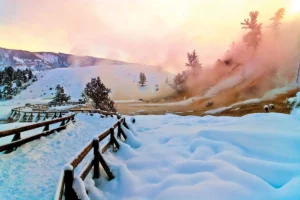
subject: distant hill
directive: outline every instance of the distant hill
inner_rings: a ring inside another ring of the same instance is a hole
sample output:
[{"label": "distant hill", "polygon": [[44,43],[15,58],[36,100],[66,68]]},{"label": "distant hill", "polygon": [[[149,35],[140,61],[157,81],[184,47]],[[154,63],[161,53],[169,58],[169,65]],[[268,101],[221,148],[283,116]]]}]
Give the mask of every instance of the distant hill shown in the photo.
[{"label": "distant hill", "polygon": [[43,71],[44,70],[58,68],[79,67],[94,66],[99,63],[112,64],[127,64],[124,62],[120,61],[94,57],[88,56],[78,56],[70,54],[61,53],[45,52],[34,52],[19,50],[14,50],[10,49],[0,48],[0,68],[3,68],[9,66],[16,68],[30,67],[33,70]]}]

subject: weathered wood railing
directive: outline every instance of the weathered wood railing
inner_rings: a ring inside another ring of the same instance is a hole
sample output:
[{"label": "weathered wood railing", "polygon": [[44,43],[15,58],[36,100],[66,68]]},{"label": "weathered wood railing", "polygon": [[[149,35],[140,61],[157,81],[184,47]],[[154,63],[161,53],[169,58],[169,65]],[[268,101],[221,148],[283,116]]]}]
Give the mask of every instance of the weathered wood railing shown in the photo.
[{"label": "weathered wood railing", "polygon": [[[55,119],[38,123],[9,130],[1,131],[0,132],[0,138],[12,135],[14,135],[12,142],[4,145],[0,146],[0,152],[5,151],[5,153],[9,153],[11,152],[20,146],[29,142],[37,139],[43,136],[46,136],[55,132],[55,131],[59,131],[66,128],[68,124],[71,120],[74,121],[75,114],[72,114],[72,115]],[[21,133],[30,130],[34,129],[44,127],[43,132],[32,136],[21,139]],[[49,129],[49,125],[53,124],[61,122],[60,126],[58,128],[54,128],[50,130]]]},{"label": "weathered wood railing", "polygon": [[51,107],[52,106],[56,107],[55,106],[73,105],[78,105],[87,103],[84,101],[75,101],[77,102],[73,101],[68,101],[70,102],[62,102],[64,103],[56,102],[51,102],[47,104]]},{"label": "weathered wood railing", "polygon": [[69,109],[70,112],[83,113],[96,113],[101,114],[107,116],[112,116],[116,115],[120,120],[121,117],[119,113],[115,112],[104,111],[99,109]]},{"label": "weathered wood railing", "polygon": [[[114,152],[118,150],[121,147],[116,139],[114,128],[118,128],[117,132],[117,136],[121,139],[126,140],[127,137],[121,127],[122,122],[127,129],[128,127],[126,123],[125,118],[121,118],[118,122],[116,122],[113,126],[102,133],[97,137],[96,137],[80,152],[76,158],[71,161],[68,165],[66,165],[60,179],[55,196],[55,200],[61,200],[63,197],[63,192],[65,196],[65,200],[74,200],[78,199],[78,198],[73,188],[74,173],[74,169],[79,165],[92,149],[93,149],[94,156],[93,160],[86,165],[83,169],[77,176],[84,180],[93,167],[93,178],[100,178],[100,164],[101,164],[108,177],[109,180],[113,179],[114,177],[113,173],[111,172],[102,155],[108,148],[112,146]],[[109,141],[102,149],[101,154],[99,151],[99,142],[103,141],[103,140],[109,136]]]},{"label": "weathered wood railing", "polygon": [[[11,115],[10,113],[9,119],[13,120],[14,119],[19,120],[19,122],[32,122],[36,122],[42,119],[43,120],[50,119],[48,118],[54,119],[58,117],[61,117],[67,113],[69,112],[67,111],[28,111],[16,110],[12,110]],[[36,116],[34,115],[37,114]],[[35,118],[35,121],[34,120]]]}]

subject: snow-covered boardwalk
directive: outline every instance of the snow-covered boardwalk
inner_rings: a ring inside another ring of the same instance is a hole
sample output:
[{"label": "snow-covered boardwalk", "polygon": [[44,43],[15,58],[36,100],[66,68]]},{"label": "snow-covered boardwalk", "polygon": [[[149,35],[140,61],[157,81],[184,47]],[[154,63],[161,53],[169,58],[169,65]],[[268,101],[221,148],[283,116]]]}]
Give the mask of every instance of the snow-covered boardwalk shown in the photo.
[{"label": "snow-covered boardwalk", "polygon": [[[3,200],[41,200],[39,199],[49,200],[54,198],[55,193],[59,178],[64,165],[70,161],[86,144],[90,142],[93,137],[108,128],[118,120],[115,118],[103,118],[102,120],[98,114],[91,116],[84,114],[78,114],[76,117],[76,124],[67,126],[67,129],[62,131],[24,145],[19,148],[15,151],[9,154],[0,154],[0,199]],[[80,170],[80,165],[77,169]]]},{"label": "snow-covered boardwalk", "polygon": [[184,117],[172,115],[158,116],[136,116],[137,123],[132,126],[137,134],[136,139],[140,141],[130,141],[131,147],[123,144],[117,153],[106,152],[105,157],[116,178],[108,182],[104,178],[94,181],[90,177],[85,180],[85,184],[90,199],[187,199],[191,200],[198,199],[207,199],[211,200],[218,199],[300,199],[300,120],[298,116],[271,113],[269,114],[255,114],[237,118],[229,117],[213,117],[209,116],[203,117]]}]

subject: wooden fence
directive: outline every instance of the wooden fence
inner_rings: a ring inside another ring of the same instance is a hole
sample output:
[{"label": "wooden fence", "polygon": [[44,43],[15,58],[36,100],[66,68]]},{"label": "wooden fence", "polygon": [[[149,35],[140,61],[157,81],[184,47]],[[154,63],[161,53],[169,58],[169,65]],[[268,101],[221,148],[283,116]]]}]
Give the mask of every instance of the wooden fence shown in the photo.
[{"label": "wooden fence", "polygon": [[61,102],[49,102],[48,105],[50,107],[54,106],[52,107],[58,106],[73,105],[78,105],[87,103],[84,101],[77,101],[79,102],[72,101],[68,101],[70,102],[59,103]]},{"label": "wooden fence", "polygon": [[[125,118],[122,118],[117,122],[110,128],[105,131],[95,138],[80,152],[76,158],[71,161],[68,165],[66,165],[60,179],[55,196],[55,200],[61,200],[64,192],[65,200],[77,200],[78,198],[72,186],[74,178],[74,169],[79,165],[89,152],[93,149],[94,157],[92,161],[87,164],[84,168],[77,176],[84,180],[88,174],[93,167],[93,178],[100,178],[100,164],[101,164],[108,177],[109,180],[113,179],[114,177],[113,173],[111,172],[102,155],[109,147],[113,146],[113,151],[117,151],[120,147],[120,146],[115,137],[115,133],[114,129],[118,127],[117,135],[120,139],[126,140],[127,137],[121,127],[122,122],[127,129],[128,127],[126,123]],[[109,141],[102,149],[101,154],[99,151],[99,142],[103,141],[103,140],[109,136]]]},{"label": "wooden fence", "polygon": [[[75,114],[72,114],[72,115],[55,119],[48,121],[46,121],[25,126],[13,129],[2,131],[0,131],[0,138],[12,135],[14,135],[12,142],[4,145],[0,146],[0,152],[5,151],[5,153],[9,153],[11,152],[20,146],[29,142],[37,139],[43,136],[46,136],[55,132],[55,131],[59,131],[66,128],[68,124],[71,120],[74,121]],[[43,132],[23,139],[21,139],[21,133],[27,131],[38,128],[41,128],[39,127],[44,127]],[[61,122],[60,126],[58,128],[54,128],[50,130],[49,129],[49,125],[53,124]]]},{"label": "wooden fence", "polygon": [[51,112],[45,111],[25,111],[13,109],[9,117],[10,120],[17,120],[20,122],[36,122],[40,120],[53,119],[60,117],[61,117],[67,113],[69,112],[67,111],[49,111]]},{"label": "wooden fence", "polygon": [[112,116],[116,115],[120,120],[121,116],[119,113],[115,112],[104,111],[99,109],[89,109],[91,110],[85,109],[70,109],[67,111],[78,113],[96,113],[104,115],[107,117],[108,116]]}]

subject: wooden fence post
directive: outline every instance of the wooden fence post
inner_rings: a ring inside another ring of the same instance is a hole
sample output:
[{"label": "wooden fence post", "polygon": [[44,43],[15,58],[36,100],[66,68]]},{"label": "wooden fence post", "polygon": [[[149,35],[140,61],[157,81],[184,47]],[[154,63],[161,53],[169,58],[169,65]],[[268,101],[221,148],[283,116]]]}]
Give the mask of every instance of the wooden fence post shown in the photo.
[{"label": "wooden fence post", "polygon": [[46,131],[50,130],[49,129],[49,124],[46,124],[44,130],[43,128],[43,132]]},{"label": "wooden fence post", "polygon": [[99,158],[99,141],[98,137],[95,137],[93,140],[94,157],[93,161],[93,165],[94,171],[93,178],[100,178],[100,174],[99,161],[100,161]]},{"label": "wooden fence post", "polygon": [[[22,139],[21,138],[20,132],[16,133],[15,132],[14,138],[13,136],[12,142],[15,141]],[[6,154],[10,153],[18,148],[19,147],[13,147],[11,148],[6,150],[5,153]]]},{"label": "wooden fence post", "polygon": [[64,126],[65,124],[65,120],[63,120],[60,125],[60,126]]},{"label": "wooden fence post", "polygon": [[22,119],[19,120],[21,121],[24,122],[22,121],[26,122],[26,114],[28,113],[24,112],[24,115]]},{"label": "wooden fence post", "polygon": [[101,164],[109,179],[110,180],[114,179],[115,178],[111,171],[110,170],[108,166],[100,153],[101,152],[98,152],[99,156],[99,160]]},{"label": "wooden fence post", "polygon": [[120,139],[121,137],[121,124],[119,120],[118,123],[118,131],[117,135]]},{"label": "wooden fence post", "polygon": [[33,113],[32,112],[27,120],[28,121],[32,121],[33,117]]},{"label": "wooden fence post", "polygon": [[52,116],[52,119],[55,119],[57,116],[55,111],[53,118]]},{"label": "wooden fence post", "polygon": [[40,120],[40,113],[39,111],[36,118],[36,122]]},{"label": "wooden fence post", "polygon": [[124,120],[123,123],[126,128],[129,129],[128,125],[127,125],[125,117],[124,116]]},{"label": "wooden fence post", "polygon": [[73,166],[71,165],[65,165],[64,170],[64,175],[65,191],[65,200],[77,200],[78,198],[73,188],[74,174],[73,170]]},{"label": "wooden fence post", "polygon": [[[115,153],[118,149],[119,151],[120,146],[115,138],[114,133],[114,128],[110,128],[110,143],[113,147],[113,150]],[[114,143],[115,145],[117,147],[114,147]]]},{"label": "wooden fence post", "polygon": [[[121,123],[119,120],[118,125],[118,136],[121,140],[121,134],[123,137],[125,141],[127,139],[127,137],[121,127]],[[125,124],[124,125],[125,127]]]}]

